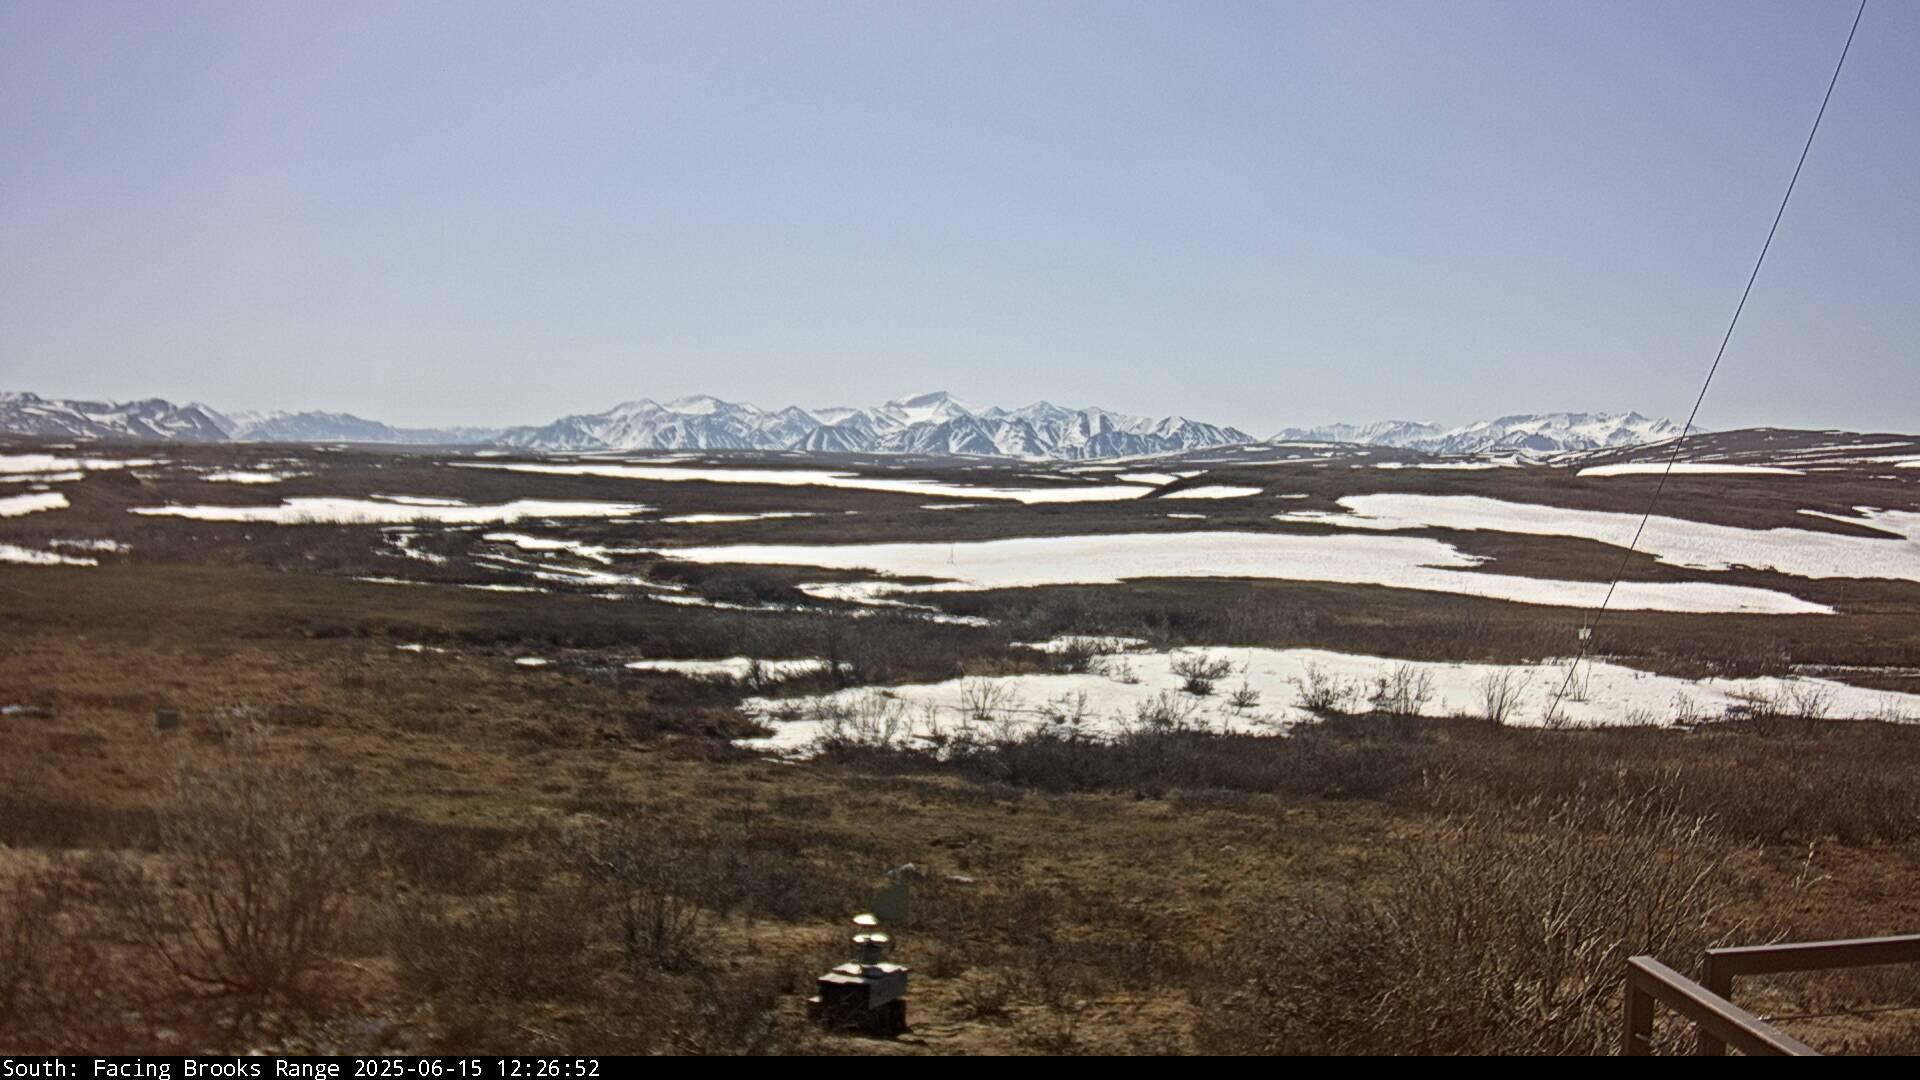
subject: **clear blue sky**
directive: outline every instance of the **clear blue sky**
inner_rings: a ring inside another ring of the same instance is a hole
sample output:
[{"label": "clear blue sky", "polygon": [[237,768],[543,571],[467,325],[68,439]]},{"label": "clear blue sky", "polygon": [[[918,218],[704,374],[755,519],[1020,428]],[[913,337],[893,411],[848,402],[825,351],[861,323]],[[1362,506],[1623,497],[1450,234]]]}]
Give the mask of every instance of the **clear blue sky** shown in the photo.
[{"label": "clear blue sky", "polygon": [[[0,1],[0,386],[68,396],[198,398],[223,407],[331,408],[409,424],[534,422],[631,398],[707,392],[766,405],[866,403],[938,386],[980,401],[1050,400],[1227,421],[1263,435],[1287,424],[1393,416],[1447,421],[1560,407],[1684,414],[1743,283],[1843,40],[1854,2],[1011,3],[119,2]],[[1703,422],[1920,430],[1920,2],[1875,0]]]}]

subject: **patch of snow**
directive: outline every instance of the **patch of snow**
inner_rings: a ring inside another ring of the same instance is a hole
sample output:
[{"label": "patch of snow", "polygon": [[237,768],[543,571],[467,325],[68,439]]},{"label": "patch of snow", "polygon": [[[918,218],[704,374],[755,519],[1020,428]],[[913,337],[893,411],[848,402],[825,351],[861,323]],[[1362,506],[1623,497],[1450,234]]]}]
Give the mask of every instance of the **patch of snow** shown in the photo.
[{"label": "patch of snow", "polygon": [[671,673],[693,678],[729,678],[742,681],[754,675],[757,662],[759,678],[771,681],[780,681],[797,676],[828,670],[828,661],[818,658],[757,660],[743,656],[736,656],[718,660],[642,660],[625,663],[625,668],[633,670]]},{"label": "patch of snow", "polygon": [[[1675,463],[1671,470],[1673,475],[1805,475],[1801,469],[1773,466],[1697,463]],[[1662,475],[1668,471],[1664,462],[1629,462],[1583,468],[1574,473],[1578,478],[1632,475]]]},{"label": "patch of snow", "polygon": [[601,588],[627,587],[660,588],[678,592],[685,587],[672,584],[657,584],[643,577],[551,563],[530,562],[525,560],[494,556],[482,556],[476,561],[516,572],[524,572],[539,580],[555,584]]},{"label": "patch of snow", "polygon": [[293,472],[247,471],[234,470],[213,472],[202,475],[200,479],[209,482],[215,482],[249,484],[268,484],[311,475],[310,473]]},{"label": "patch of snow", "polygon": [[1125,636],[1081,635],[1060,635],[1043,642],[1012,642],[1015,647],[1032,649],[1051,654],[1056,654],[1083,647],[1090,647],[1099,652],[1108,654],[1128,652],[1148,645],[1147,639]]},{"label": "patch of snow", "polygon": [[698,513],[670,516],[659,519],[663,524],[707,524],[745,522],[759,520],[811,517],[820,515],[814,512],[761,512],[757,513]]},{"label": "patch of snow", "polygon": [[1260,488],[1228,485],[1212,485],[1186,489],[1165,494],[1159,497],[1166,500],[1187,499],[1226,499],[1247,497],[1260,494],[1264,490]]},{"label": "patch of snow", "polygon": [[483,535],[482,539],[488,542],[510,544],[524,551],[539,552],[564,552],[602,564],[612,564],[611,556],[617,554],[641,554],[647,549],[633,548],[611,548],[578,541],[555,538],[539,537],[515,533],[491,532]]},{"label": "patch of snow", "polygon": [[[1864,519],[1834,518],[1891,534],[1883,539],[1791,528],[1751,529],[1656,516],[1648,519],[1637,549],[1669,565],[1719,572],[1739,566],[1813,579],[1843,578],[1920,580],[1920,512],[1863,510]],[[1472,496],[1376,494],[1344,497],[1337,501],[1348,513],[1305,511],[1275,515],[1276,520],[1325,524],[1354,529],[1396,531],[1428,528],[1572,537],[1626,548],[1640,525],[1640,514],[1571,509]]]},{"label": "patch of snow", "polygon": [[[1094,737],[1109,737],[1136,723],[1140,710],[1163,707],[1189,712],[1186,723],[1215,730],[1278,733],[1314,717],[1299,705],[1303,685],[1314,679],[1352,689],[1348,708],[1364,709],[1376,681],[1402,673],[1431,692],[1418,711],[1423,716],[1483,715],[1482,688],[1489,678],[1508,677],[1517,697],[1506,722],[1526,726],[1540,725],[1568,673],[1565,661],[1510,665],[1405,661],[1312,649],[1208,648],[1125,655],[1131,683],[1102,674],[1044,674],[973,678],[791,698],[751,698],[740,709],[776,729],[772,737],[742,741],[743,745],[789,753],[806,752],[837,715],[859,720],[893,720],[906,741],[954,735],[967,727],[1001,722],[1018,730],[1069,724]],[[1579,665],[1570,695],[1559,704],[1559,720],[1574,726],[1698,722],[1759,699],[1778,700],[1799,695],[1824,701],[1835,719],[1920,714],[1920,695],[1868,690],[1832,681],[1805,677],[1685,680],[1592,660]],[[1233,667],[1207,698],[1186,694],[1174,664],[1192,655],[1225,660]],[[1243,686],[1259,699],[1250,708],[1234,708],[1227,699]],[[992,701],[991,719],[978,716],[982,703]]]},{"label": "patch of snow", "polygon": [[70,505],[66,497],[58,492],[46,492],[0,497],[0,517],[16,517],[31,513],[65,508]]},{"label": "patch of snow", "polygon": [[1149,494],[1149,489],[1136,485],[1112,486],[1072,484],[1040,489],[976,486],[941,481],[870,477],[855,473],[794,469],[702,468],[583,464],[491,464],[452,462],[457,467],[502,469],[510,471],[555,475],[578,475],[665,482],[743,483],[776,486],[813,486],[937,497],[1008,500],[1026,503],[1058,503],[1130,500]]},{"label": "patch of snow", "polygon": [[395,501],[403,497],[389,497],[383,500],[336,497],[287,498],[279,506],[188,506],[174,505],[130,509],[130,513],[153,516],[173,516],[205,521],[286,524],[403,524],[419,521],[447,524],[509,523],[531,518],[623,518],[652,510],[645,504],[573,501],[569,502],[525,499],[494,506],[445,505]]},{"label": "patch of snow", "polygon": [[386,540],[404,557],[439,565],[447,565],[450,561],[446,556],[416,548],[414,544],[419,534],[410,529],[401,529],[390,530]]},{"label": "patch of snow", "polygon": [[1422,470],[1453,471],[1479,471],[1520,467],[1517,461],[1504,460],[1498,461],[1424,462],[1413,463],[1399,462],[1388,462],[1376,463],[1371,467],[1381,470],[1415,469]]},{"label": "patch of snow", "polygon": [[663,593],[650,595],[648,599],[680,606],[703,607],[722,610],[745,611],[777,611],[792,610],[791,606],[770,604],[762,605],[742,604],[708,599],[703,597]]},{"label": "patch of snow", "polygon": [[117,459],[61,457],[43,454],[25,454],[21,455],[0,455],[0,473],[40,473],[86,471],[108,471],[128,468],[156,466],[165,463],[163,459]]},{"label": "patch of snow", "polygon": [[550,665],[550,661],[544,658],[532,657],[518,657],[513,662],[518,666],[532,668],[546,667]]},{"label": "patch of snow", "polygon": [[112,553],[125,553],[131,551],[131,545],[108,539],[56,539],[49,541],[49,546],[68,549]]},{"label": "patch of snow", "polygon": [[464,500],[452,498],[400,495],[389,495],[377,494],[370,497],[378,501],[407,506],[446,507],[454,507],[471,505]]},{"label": "patch of snow", "polygon": [[[886,580],[806,586],[813,596],[859,603],[902,594],[1082,584],[1117,584],[1139,578],[1245,578],[1378,585],[1556,606],[1594,607],[1606,590],[1606,583],[1565,581],[1471,572],[1485,561],[1429,538],[1337,534],[1329,536],[1219,531],[1017,538],[955,543],[887,543],[835,545],[739,545],[662,549],[658,555],[704,563],[810,566],[838,570],[865,570],[893,577],[927,577],[935,583],[915,584]],[[1774,614],[1832,614],[1830,608],[1771,590],[1718,584],[1625,582],[1614,593],[1614,606],[1624,610]]]},{"label": "patch of snow", "polygon": [[0,563],[7,563],[48,566],[81,566],[90,567],[99,565],[95,558],[80,556],[68,556],[53,552],[26,548],[10,544],[0,543]]}]

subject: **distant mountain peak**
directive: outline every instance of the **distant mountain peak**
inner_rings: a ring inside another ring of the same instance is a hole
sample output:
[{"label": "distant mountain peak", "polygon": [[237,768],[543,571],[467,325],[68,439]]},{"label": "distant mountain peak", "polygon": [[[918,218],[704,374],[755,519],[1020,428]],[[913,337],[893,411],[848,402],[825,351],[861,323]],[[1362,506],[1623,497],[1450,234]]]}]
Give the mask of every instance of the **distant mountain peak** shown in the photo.
[{"label": "distant mountain peak", "polygon": [[894,399],[887,403],[906,406],[925,406],[949,403],[957,405],[961,404],[957,398],[949,392],[944,390],[934,390],[914,395]]},{"label": "distant mountain peak", "polygon": [[740,403],[731,403],[711,395],[692,395],[669,402],[665,407],[667,411],[689,415],[710,415],[728,409],[758,412],[759,410],[750,404]]}]

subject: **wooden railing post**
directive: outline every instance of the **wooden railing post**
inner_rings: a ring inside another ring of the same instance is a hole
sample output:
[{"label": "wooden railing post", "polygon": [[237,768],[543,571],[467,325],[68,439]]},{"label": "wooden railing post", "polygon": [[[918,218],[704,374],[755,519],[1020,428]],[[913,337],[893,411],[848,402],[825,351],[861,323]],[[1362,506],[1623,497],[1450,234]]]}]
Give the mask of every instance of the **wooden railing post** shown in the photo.
[{"label": "wooden railing post", "polygon": [[1624,1026],[1621,1056],[1650,1056],[1655,1001],[1651,994],[1639,985],[1634,973],[1630,971],[1625,985],[1624,1002]]},{"label": "wooden railing post", "polygon": [[[1713,950],[1708,950],[1703,958],[1701,984],[1710,992],[1731,1002],[1732,976],[1726,965],[1717,963]],[[1725,1056],[1726,1043],[1702,1025],[1697,1031],[1696,1056]]]}]

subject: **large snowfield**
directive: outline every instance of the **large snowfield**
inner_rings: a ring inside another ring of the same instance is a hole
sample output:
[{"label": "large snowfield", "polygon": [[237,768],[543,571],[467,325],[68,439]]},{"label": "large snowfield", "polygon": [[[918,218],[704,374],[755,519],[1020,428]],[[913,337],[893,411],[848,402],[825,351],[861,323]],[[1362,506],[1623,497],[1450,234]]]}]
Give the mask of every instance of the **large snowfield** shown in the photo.
[{"label": "large snowfield", "polygon": [[446,501],[397,496],[382,499],[364,499],[329,497],[288,498],[276,506],[191,506],[173,505],[131,509],[131,513],[149,516],[172,516],[204,521],[285,524],[404,524],[421,521],[443,524],[493,524],[545,518],[623,518],[647,512],[653,508],[644,504],[523,499],[495,506],[446,505]]},{"label": "large snowfield", "polygon": [[[1186,713],[1186,723],[1227,731],[1277,733],[1315,716],[1300,705],[1304,689],[1314,683],[1344,698],[1344,711],[1363,711],[1383,676],[1405,690],[1403,701],[1425,717],[1484,716],[1490,680],[1505,680],[1510,697],[1505,723],[1516,726],[1542,726],[1564,685],[1553,722],[1570,726],[1658,725],[1714,719],[1737,707],[1811,711],[1831,718],[1920,719],[1920,695],[1875,691],[1815,678],[1679,679],[1594,660],[1580,662],[1569,685],[1567,660],[1514,665],[1402,661],[1314,649],[1206,648],[1163,652],[1118,653],[1099,660],[1103,673],[980,677],[881,689],[859,688],[803,698],[749,698],[742,710],[775,729],[770,737],[746,740],[745,745],[791,753],[806,751],[829,727],[835,713],[870,726],[892,722],[907,739],[955,731],[969,722],[988,730],[1000,724],[1016,732],[1074,721],[1080,730],[1100,738],[1142,723],[1141,710]],[[1187,693],[1174,665],[1187,657],[1226,661],[1232,668],[1205,697]],[[1257,700],[1236,708],[1232,696],[1243,689]],[[1424,683],[1427,699],[1416,702],[1413,695]]]},{"label": "large snowfield", "polygon": [[40,492],[13,496],[0,496],[0,517],[15,517],[32,513],[66,508],[69,504],[65,496],[57,492]]},{"label": "large snowfield", "polygon": [[[1210,531],[1022,538],[954,543],[891,543],[831,545],[737,545],[664,549],[661,553],[696,562],[794,566],[871,571],[882,576],[871,582],[815,586],[807,590],[818,596],[855,601],[901,594],[1065,585],[1112,584],[1139,578],[1244,578],[1390,586],[1557,606],[1596,606],[1607,589],[1606,583],[1551,580],[1475,571],[1484,561],[1431,538],[1339,534],[1319,535]],[[1831,614],[1829,607],[1772,590],[1716,584],[1623,582],[1610,604],[1616,609],[1703,613]],[[890,580],[886,577],[926,577],[938,580],[921,585]]]},{"label": "large snowfield", "polygon": [[[1636,548],[1670,565],[1717,572],[1740,566],[1813,579],[1834,578],[1920,580],[1920,513],[1860,507],[1855,518],[1816,514],[1881,534],[1872,536],[1789,528],[1751,529],[1659,516],[1649,518]],[[1476,496],[1400,494],[1347,496],[1337,500],[1346,513],[1292,512],[1276,515],[1276,520],[1390,532],[1430,528],[1465,531],[1489,531],[1586,539],[1625,548],[1642,522],[1638,514],[1551,507]]]}]

